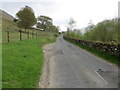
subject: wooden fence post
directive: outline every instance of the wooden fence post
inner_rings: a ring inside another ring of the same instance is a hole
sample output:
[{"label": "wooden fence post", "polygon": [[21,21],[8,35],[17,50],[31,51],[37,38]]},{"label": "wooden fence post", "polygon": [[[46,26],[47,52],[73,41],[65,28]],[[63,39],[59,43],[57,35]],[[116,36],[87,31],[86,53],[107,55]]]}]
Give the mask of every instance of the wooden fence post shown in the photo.
[{"label": "wooden fence post", "polygon": [[8,27],[7,29],[7,41],[9,44],[10,40],[8,39],[10,39]]},{"label": "wooden fence post", "polygon": [[28,40],[29,38],[29,29],[28,31]]},{"label": "wooden fence post", "polygon": [[32,37],[33,39],[33,34],[34,34],[32,29]]},{"label": "wooden fence post", "polygon": [[37,30],[36,32],[36,39],[37,37]]},{"label": "wooden fence post", "polygon": [[19,32],[20,32],[20,41],[22,41],[22,33],[21,28]]},{"label": "wooden fence post", "polygon": [[30,38],[32,38],[32,30],[30,33]]}]

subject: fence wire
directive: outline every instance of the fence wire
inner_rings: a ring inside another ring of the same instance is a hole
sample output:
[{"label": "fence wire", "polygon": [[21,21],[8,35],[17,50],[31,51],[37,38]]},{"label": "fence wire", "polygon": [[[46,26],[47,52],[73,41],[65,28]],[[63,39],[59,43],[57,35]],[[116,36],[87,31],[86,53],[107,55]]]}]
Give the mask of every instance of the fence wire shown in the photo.
[{"label": "fence wire", "polygon": [[4,43],[15,42],[24,40],[28,39],[35,38],[42,36],[47,36],[51,35],[51,33],[43,32],[44,31],[32,30],[25,30],[27,31],[23,30],[15,30],[5,29],[7,30],[3,30],[2,33],[2,42]]}]

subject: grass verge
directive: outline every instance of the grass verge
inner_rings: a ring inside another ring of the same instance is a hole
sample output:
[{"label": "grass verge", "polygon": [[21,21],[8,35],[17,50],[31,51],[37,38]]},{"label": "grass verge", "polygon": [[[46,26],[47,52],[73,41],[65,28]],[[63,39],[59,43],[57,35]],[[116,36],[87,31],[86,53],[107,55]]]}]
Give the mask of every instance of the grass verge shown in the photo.
[{"label": "grass verge", "polygon": [[[78,46],[83,49],[88,51],[99,57],[103,58],[103,59],[112,63],[116,64],[117,66],[120,66],[120,61],[118,60],[119,57],[112,54],[110,54],[99,50],[96,50],[96,49],[86,46],[79,43],[76,43],[70,40],[67,40],[68,41]],[[66,40],[66,39],[65,39]]]},{"label": "grass verge", "polygon": [[2,80],[3,88],[36,88],[38,84],[39,78],[41,73],[41,69],[43,64],[44,59],[42,50],[42,46],[45,44],[50,43],[55,41],[55,37],[54,36],[48,37],[43,36],[36,39],[23,40],[22,42],[15,42],[7,44],[5,42],[2,47],[2,54],[3,60],[2,65],[3,69],[2,74]]}]

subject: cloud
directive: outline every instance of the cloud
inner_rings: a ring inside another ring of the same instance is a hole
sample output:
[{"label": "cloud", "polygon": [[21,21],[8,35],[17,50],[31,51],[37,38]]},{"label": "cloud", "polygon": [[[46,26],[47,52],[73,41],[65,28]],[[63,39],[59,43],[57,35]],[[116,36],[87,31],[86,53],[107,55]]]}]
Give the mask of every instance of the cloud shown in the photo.
[{"label": "cloud", "polygon": [[[55,13],[57,8],[56,5],[56,3],[54,2],[39,2],[37,3],[32,3],[30,6],[32,7],[36,14],[36,16],[43,15],[48,15],[48,17],[51,13]],[[56,8],[56,9],[55,10],[55,8]]]},{"label": "cloud", "polygon": [[[26,5],[32,7],[35,13],[36,17],[40,15],[45,15],[50,17],[53,18],[54,24],[60,26],[65,30],[66,27],[69,21],[70,17],[74,17],[72,18],[76,21],[77,27],[82,28],[87,26],[90,20],[92,20],[94,23],[95,24],[106,19],[111,19],[118,16],[118,1],[120,0],[19,0],[19,3],[18,0],[9,0],[4,0],[4,2],[6,1],[9,3],[5,3],[3,7],[4,7],[4,10],[8,12],[14,16],[17,11],[22,7]],[[10,3],[10,1],[14,2],[12,3]]]}]

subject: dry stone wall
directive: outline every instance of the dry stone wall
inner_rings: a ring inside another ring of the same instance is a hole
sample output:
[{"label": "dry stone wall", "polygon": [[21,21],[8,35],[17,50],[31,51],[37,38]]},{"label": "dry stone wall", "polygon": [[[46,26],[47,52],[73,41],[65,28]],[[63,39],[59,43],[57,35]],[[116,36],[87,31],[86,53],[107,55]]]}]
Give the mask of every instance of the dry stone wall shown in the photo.
[{"label": "dry stone wall", "polygon": [[109,53],[116,55],[116,56],[120,56],[120,45],[114,45],[106,44],[98,42],[92,42],[78,39],[76,39],[66,36],[63,37],[67,40],[70,40],[76,43],[80,43],[80,44],[88,46],[96,49],[99,50]]}]

